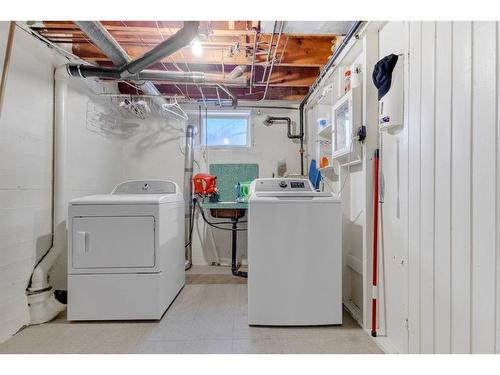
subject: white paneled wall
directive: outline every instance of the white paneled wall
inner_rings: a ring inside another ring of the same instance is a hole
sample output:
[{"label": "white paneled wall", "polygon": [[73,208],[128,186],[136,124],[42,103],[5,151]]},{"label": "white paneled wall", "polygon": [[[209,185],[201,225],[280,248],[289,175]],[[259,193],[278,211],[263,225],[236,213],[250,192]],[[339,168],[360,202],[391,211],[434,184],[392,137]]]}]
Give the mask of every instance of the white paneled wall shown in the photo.
[{"label": "white paneled wall", "polygon": [[[498,249],[498,125],[499,60],[498,22],[417,22],[403,23],[389,22],[380,33],[381,57],[393,51],[381,50],[392,39],[400,40],[399,50],[392,53],[409,52],[408,84],[406,88],[407,104],[405,129],[384,136],[384,176],[387,187],[383,206],[384,222],[383,233],[386,240],[395,231],[408,229],[407,256],[403,253],[402,259],[408,262],[408,268],[402,272],[390,258],[401,244],[385,241],[383,250],[386,275],[401,275],[390,283],[408,283],[407,298],[387,300],[387,337],[399,351],[417,353],[493,353],[498,350],[498,289],[497,285]],[[405,311],[402,306],[408,302],[409,333],[407,346],[400,333],[389,328],[401,325],[404,314],[390,314],[395,311]],[[408,170],[408,195],[391,194],[391,186]],[[404,222],[396,226],[393,206],[399,198],[399,204],[408,207],[408,215],[403,217]],[[398,142],[400,153],[408,155],[402,158],[392,146]],[[386,279],[386,292],[392,290]],[[399,166],[393,163],[399,157]]]}]

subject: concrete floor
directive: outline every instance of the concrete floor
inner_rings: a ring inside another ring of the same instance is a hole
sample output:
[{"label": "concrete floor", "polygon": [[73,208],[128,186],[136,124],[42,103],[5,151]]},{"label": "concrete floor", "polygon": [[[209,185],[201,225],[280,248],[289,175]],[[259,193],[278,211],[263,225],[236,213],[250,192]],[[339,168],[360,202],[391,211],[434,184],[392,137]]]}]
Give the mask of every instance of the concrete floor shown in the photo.
[{"label": "concrete floor", "polygon": [[[210,353],[345,353],[382,353],[370,336],[366,334],[348,314],[344,313],[344,324],[340,326],[308,327],[249,327],[247,323],[247,284],[188,284],[182,291],[160,321],[100,322],[67,322],[63,313],[51,323],[25,328],[0,346],[0,353]],[[194,267],[189,273],[195,275],[206,274],[229,273],[228,268],[216,267]]]}]

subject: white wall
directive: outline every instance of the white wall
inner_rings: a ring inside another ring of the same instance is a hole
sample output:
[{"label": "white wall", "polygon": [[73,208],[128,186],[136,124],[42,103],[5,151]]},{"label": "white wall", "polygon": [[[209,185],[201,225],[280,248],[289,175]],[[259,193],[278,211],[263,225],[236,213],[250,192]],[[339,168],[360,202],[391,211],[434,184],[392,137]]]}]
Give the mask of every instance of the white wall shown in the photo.
[{"label": "white wall", "polygon": [[[106,132],[97,131],[87,123],[87,111],[91,110],[96,102],[101,105],[102,101],[97,98],[86,82],[77,78],[68,78],[67,119],[67,162],[65,176],[64,202],[69,202],[72,198],[96,194],[107,194],[119,183],[124,180],[123,139],[116,135]],[[51,277],[52,284],[55,288],[66,289],[67,279],[67,247],[65,247],[54,267]],[[105,91],[104,85],[92,85],[92,90]],[[67,224],[65,220],[60,225],[66,228]],[[65,240],[63,246],[67,245]]]},{"label": "white wall", "polygon": [[[498,328],[498,233],[498,134],[499,52],[498,22],[390,22],[380,31],[380,57],[390,53],[409,52],[408,84],[406,88],[407,103],[405,128],[383,136],[384,148],[383,164],[386,189],[383,207],[384,235],[383,260],[385,267],[386,336],[398,351],[416,353],[494,353],[500,350]],[[409,333],[405,335],[403,326],[406,316],[409,320]]]},{"label": "white wall", "polygon": [[[184,147],[184,122],[173,118],[165,120],[148,120],[141,122],[138,133],[125,142],[124,155],[124,163],[125,175],[127,179],[144,179],[149,178],[172,179],[178,183],[181,188],[183,184],[184,158],[182,151]],[[286,125],[281,124],[267,127],[262,123],[267,115],[291,116],[294,126],[298,126],[298,111],[290,110],[253,109],[251,117],[252,137],[253,147],[248,150],[207,150],[199,145],[195,147],[195,172],[208,172],[208,165],[214,163],[255,163],[259,165],[259,177],[271,177],[276,168],[278,160],[286,160],[289,173],[300,173],[299,144],[286,137]],[[193,264],[208,264],[219,261],[225,264],[230,264],[230,232],[225,232],[207,227],[200,218],[194,229],[193,250]],[[246,258],[246,232],[238,232],[238,254]],[[190,122],[197,124],[198,120],[197,108]],[[290,102],[283,102],[286,106],[290,106]],[[270,103],[275,106],[281,103]]]},{"label": "white wall", "polygon": [[[11,61],[0,124],[0,294],[2,301],[0,305],[0,343],[27,322],[28,315],[25,291],[34,263],[51,244],[51,235],[52,132],[53,118],[52,104],[53,92],[53,57],[49,50],[29,37],[23,31],[16,29]],[[4,56],[10,22],[0,22],[0,68],[3,68]]]},{"label": "white wall", "polygon": [[[17,27],[15,37],[2,116],[0,120],[0,294],[2,301],[0,305],[0,343],[30,321],[25,292],[32,271],[36,263],[51,245],[52,235],[51,215],[52,207],[52,164],[54,67],[67,61]],[[91,132],[86,129],[86,111],[91,92],[81,81],[72,81],[68,91],[68,158],[67,199],[77,196],[110,191],[114,184],[122,180],[121,158],[122,145],[120,141]],[[66,288],[66,250],[50,275],[55,288]],[[2,68],[9,23],[0,21],[0,68]]]}]

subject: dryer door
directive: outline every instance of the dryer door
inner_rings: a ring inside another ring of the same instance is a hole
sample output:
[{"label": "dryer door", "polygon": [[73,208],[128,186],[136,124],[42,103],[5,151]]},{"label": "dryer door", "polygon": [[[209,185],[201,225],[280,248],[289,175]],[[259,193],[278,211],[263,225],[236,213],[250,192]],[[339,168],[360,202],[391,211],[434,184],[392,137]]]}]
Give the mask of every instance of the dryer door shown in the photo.
[{"label": "dryer door", "polygon": [[74,217],[72,224],[71,252],[72,256],[72,265],[74,269],[90,269],[144,268],[150,268],[155,266],[155,220],[153,216],[117,216],[115,217]]}]

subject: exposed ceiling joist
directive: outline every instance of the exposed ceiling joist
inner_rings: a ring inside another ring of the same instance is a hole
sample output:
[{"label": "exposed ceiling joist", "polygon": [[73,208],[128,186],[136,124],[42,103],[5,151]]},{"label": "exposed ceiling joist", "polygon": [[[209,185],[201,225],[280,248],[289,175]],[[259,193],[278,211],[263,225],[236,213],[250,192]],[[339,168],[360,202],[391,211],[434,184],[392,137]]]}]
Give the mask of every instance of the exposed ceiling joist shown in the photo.
[{"label": "exposed ceiling joist", "polygon": [[[252,90],[245,88],[234,89],[238,98],[254,100],[261,98],[269,79],[269,91],[265,99],[299,100],[305,95],[332,53],[332,42],[336,43],[340,37],[338,34],[322,34],[320,30],[341,30],[340,25],[327,25],[328,27],[308,24],[308,28],[303,29],[295,22],[287,27],[285,22],[285,31],[280,39],[270,33],[261,33],[262,21],[200,21],[199,40],[204,48],[201,56],[195,56],[190,47],[184,48],[151,67],[157,70],[184,70],[226,74],[238,65],[247,67],[245,75],[252,84]],[[139,57],[178,31],[183,25],[183,21],[100,21],[104,27],[123,48],[132,59]],[[74,54],[87,61],[100,65],[111,66],[111,62],[72,21],[48,21],[32,24],[32,28],[46,38],[56,43],[70,45]],[[172,83],[167,84],[163,82],[157,84],[163,94],[178,94],[178,88]],[[184,88],[192,99],[200,96],[199,90],[194,86]],[[269,57],[276,56],[272,74],[263,76],[271,64]],[[217,98],[217,89],[204,88],[203,93],[208,99],[212,93]],[[133,90],[128,86],[123,84],[122,91]]]}]

